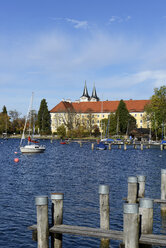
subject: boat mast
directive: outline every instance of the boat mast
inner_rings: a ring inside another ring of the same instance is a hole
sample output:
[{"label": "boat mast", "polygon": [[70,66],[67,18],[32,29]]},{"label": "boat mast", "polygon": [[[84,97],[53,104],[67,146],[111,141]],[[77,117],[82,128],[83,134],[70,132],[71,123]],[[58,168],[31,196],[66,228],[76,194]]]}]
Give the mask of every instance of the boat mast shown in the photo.
[{"label": "boat mast", "polygon": [[21,139],[20,143],[20,147],[24,138],[25,140],[25,131],[27,124],[29,114],[32,107],[33,99],[33,94],[32,92],[32,97],[31,98],[29,107],[27,113],[24,127]]}]

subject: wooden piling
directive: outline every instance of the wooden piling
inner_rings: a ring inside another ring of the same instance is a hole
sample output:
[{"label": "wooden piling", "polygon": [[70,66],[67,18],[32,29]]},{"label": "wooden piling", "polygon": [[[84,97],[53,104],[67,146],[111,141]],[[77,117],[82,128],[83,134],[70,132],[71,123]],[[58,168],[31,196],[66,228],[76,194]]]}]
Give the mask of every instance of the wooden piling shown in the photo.
[{"label": "wooden piling", "polygon": [[111,150],[112,146],[111,148],[111,144],[110,142],[108,146],[109,150]]},{"label": "wooden piling", "polygon": [[124,143],[124,150],[127,150],[127,145],[128,144]]},{"label": "wooden piling", "polygon": [[[100,205],[100,228],[105,230],[109,230],[110,226],[110,220],[109,213],[110,209],[109,204],[109,186],[107,185],[99,185],[99,189]],[[109,239],[101,239],[100,247],[103,248],[108,248],[109,246]]]},{"label": "wooden piling", "polygon": [[82,142],[78,142],[80,143],[80,147],[82,147]]},{"label": "wooden piling", "polygon": [[118,148],[121,149],[121,144],[120,145],[119,143]]},{"label": "wooden piling", "polygon": [[35,198],[35,202],[37,210],[37,234],[38,248],[48,248],[49,246],[49,238],[48,221],[48,197],[46,196],[40,196]]},{"label": "wooden piling", "polygon": [[137,199],[138,188],[138,184],[137,177],[130,176],[132,177],[128,177],[128,191],[127,202],[130,203],[136,203]]},{"label": "wooden piling", "polygon": [[163,148],[163,144],[160,145],[160,149],[162,152]]},{"label": "wooden piling", "polygon": [[[166,169],[161,169],[161,200],[166,200]],[[161,210],[165,212],[166,212],[166,204],[161,204]]]},{"label": "wooden piling", "polygon": [[140,198],[139,206],[140,204],[139,209],[139,213],[141,216],[141,233],[144,234],[152,234],[153,230],[153,200],[148,198],[142,198],[141,200]]},{"label": "wooden piling", "polygon": [[91,144],[91,149],[94,150],[94,143]]},{"label": "wooden piling", "polygon": [[143,175],[139,175],[137,176],[138,182],[138,198],[143,198],[145,194],[145,183],[146,177]]},{"label": "wooden piling", "polygon": [[143,143],[141,143],[141,150],[143,150]]},{"label": "wooden piling", "polygon": [[137,145],[135,144],[133,145],[134,149],[137,149]]},{"label": "wooden piling", "polygon": [[125,203],[124,206],[123,223],[123,243],[125,244],[125,248],[138,248],[139,246],[139,213],[138,204],[131,204]]},{"label": "wooden piling", "polygon": [[[51,196],[51,198],[53,206],[52,211],[54,212],[52,213],[53,219],[53,225],[58,225],[63,223],[63,202],[64,194],[62,193],[52,193]],[[52,242],[52,248],[54,247],[55,248],[61,248],[62,246],[62,234],[54,234],[54,242]]]}]

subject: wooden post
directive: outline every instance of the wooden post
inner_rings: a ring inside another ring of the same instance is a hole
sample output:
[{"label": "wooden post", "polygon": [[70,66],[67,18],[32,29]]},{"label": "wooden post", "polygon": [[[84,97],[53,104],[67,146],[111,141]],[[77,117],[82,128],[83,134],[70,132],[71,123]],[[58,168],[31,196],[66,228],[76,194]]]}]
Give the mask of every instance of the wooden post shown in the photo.
[{"label": "wooden post", "polygon": [[[63,223],[63,202],[64,194],[62,193],[53,193],[52,192],[51,197],[53,208],[52,207],[53,214],[52,212],[53,220],[53,225],[58,225]],[[55,248],[61,248],[62,246],[62,234],[54,234],[54,242],[51,243],[54,243],[54,247],[53,244],[51,245]]]},{"label": "wooden post", "polygon": [[139,212],[141,216],[141,233],[144,234],[152,234],[153,230],[153,200],[148,198],[141,198],[139,204],[140,204],[139,211]]},{"label": "wooden post", "polygon": [[[109,230],[110,227],[109,220],[110,219],[109,214],[110,207],[109,206],[109,186],[107,185],[99,185],[99,189],[100,205],[100,228],[105,230]],[[104,248],[109,247],[109,239],[101,239],[101,242],[100,247]]]},{"label": "wooden post", "polygon": [[109,143],[109,150],[111,150],[112,146],[111,148],[111,143]]},{"label": "wooden post", "polygon": [[141,143],[141,150],[143,150],[143,143]]},{"label": "wooden post", "polygon": [[128,203],[136,203],[137,199],[138,188],[137,177],[136,177],[130,176],[132,177],[128,177],[128,195],[127,199]]},{"label": "wooden post", "polygon": [[[161,169],[161,200],[166,200],[166,169]],[[166,212],[166,204],[161,204],[161,210],[165,212]]]},{"label": "wooden post", "polygon": [[127,150],[127,146],[125,142],[124,145],[124,150]]},{"label": "wooden post", "polygon": [[137,177],[138,181],[138,198],[143,198],[145,194],[145,183],[146,177],[142,175],[138,175]]},{"label": "wooden post", "polygon": [[119,143],[118,148],[121,149],[121,144],[120,145]]},{"label": "wooden post", "polygon": [[82,147],[82,142],[80,142],[80,147]]},{"label": "wooden post", "polygon": [[94,150],[94,143],[91,144],[91,149]]},{"label": "wooden post", "polygon": [[163,144],[160,145],[160,149],[162,152],[163,148]]},{"label": "wooden post", "polygon": [[123,241],[125,245],[125,248],[138,248],[139,246],[139,213],[138,204],[131,204],[125,203],[124,206],[123,223]]},{"label": "wooden post", "polygon": [[134,149],[137,149],[137,145],[135,144],[133,145]]},{"label": "wooden post", "polygon": [[40,196],[35,198],[35,202],[37,209],[37,232],[38,248],[48,248],[49,246],[49,238],[48,221],[48,197],[46,196]]}]

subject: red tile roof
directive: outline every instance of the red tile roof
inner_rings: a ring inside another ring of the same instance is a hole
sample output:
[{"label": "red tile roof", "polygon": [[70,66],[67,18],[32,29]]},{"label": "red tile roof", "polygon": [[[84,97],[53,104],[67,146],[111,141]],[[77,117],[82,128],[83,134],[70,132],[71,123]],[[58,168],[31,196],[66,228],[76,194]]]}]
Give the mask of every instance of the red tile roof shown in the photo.
[{"label": "red tile roof", "polygon": [[[118,106],[120,101],[110,101],[86,102],[74,102],[68,103],[70,102],[61,101],[60,103],[56,105],[53,109],[50,110],[50,113],[67,112],[68,109],[69,111],[70,112],[75,111],[79,113],[87,113],[89,112],[98,113],[102,112],[106,113],[115,112]],[[151,101],[149,100],[124,100],[124,101],[129,112],[143,112],[146,105],[147,104]]]}]

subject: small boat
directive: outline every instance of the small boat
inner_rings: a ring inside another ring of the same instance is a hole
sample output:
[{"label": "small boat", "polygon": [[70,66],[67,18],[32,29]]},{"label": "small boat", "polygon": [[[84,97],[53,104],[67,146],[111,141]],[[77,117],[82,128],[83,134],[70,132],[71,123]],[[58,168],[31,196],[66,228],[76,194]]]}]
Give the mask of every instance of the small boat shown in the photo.
[{"label": "small boat", "polygon": [[30,124],[31,122],[32,105],[33,101],[33,92],[32,95],[30,106],[28,110],[28,111],[24,127],[22,136],[20,144],[20,151],[23,153],[43,153],[45,150],[46,149],[45,146],[37,144],[38,142],[39,144],[39,142],[33,139],[33,135],[32,133],[32,137],[31,139],[30,130],[30,126],[29,129],[28,144],[26,145],[22,145],[24,139],[25,141],[25,131],[27,124],[28,118],[30,115]]},{"label": "small boat", "polygon": [[97,145],[96,149],[99,150],[106,150],[107,148],[107,146],[101,142]]},{"label": "small boat", "polygon": [[63,141],[61,142],[59,143],[61,144],[68,144],[64,141]]}]

